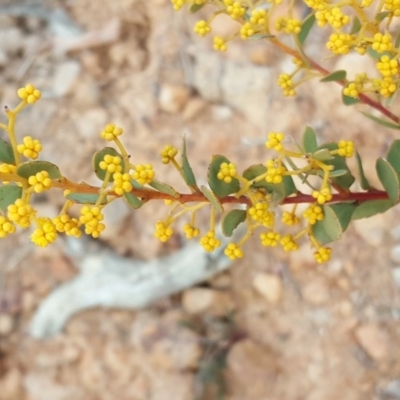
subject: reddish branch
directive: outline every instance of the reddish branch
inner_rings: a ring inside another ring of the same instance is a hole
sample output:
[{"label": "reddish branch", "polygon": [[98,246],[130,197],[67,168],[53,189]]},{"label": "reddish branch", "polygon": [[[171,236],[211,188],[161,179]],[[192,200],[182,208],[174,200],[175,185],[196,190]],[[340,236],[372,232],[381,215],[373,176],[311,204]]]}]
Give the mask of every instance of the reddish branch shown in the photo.
[{"label": "reddish branch", "polygon": [[[400,123],[400,118],[391,112],[383,106],[378,102],[373,100],[365,94],[359,93],[359,99],[362,103],[366,104],[375,109],[387,117],[391,120],[396,123]],[[298,51],[287,46],[275,38],[271,38],[270,42],[281,49],[285,53],[299,60],[303,60],[305,58]],[[322,67],[317,63],[307,57],[307,62],[311,68],[319,72],[323,76],[327,76],[331,73]],[[343,87],[347,85],[348,82],[345,80],[335,81]]]},{"label": "reddish branch", "polygon": [[[202,193],[184,194],[178,193],[176,197],[149,189],[133,189],[131,193],[144,201],[153,200],[175,200],[183,204],[193,202],[210,202]],[[334,194],[330,203],[337,202],[356,202],[360,203],[372,200],[381,200],[388,199],[388,194],[384,191],[373,190],[364,192],[345,192]],[[100,188],[84,184],[78,184],[63,178],[63,180],[53,181],[52,187],[64,189],[68,189],[76,193],[99,194]],[[314,203],[316,200],[310,195],[299,192],[294,196],[285,198],[280,204]],[[237,198],[233,195],[218,198],[221,204],[240,204],[251,205],[251,201],[248,197],[244,196]],[[114,193],[110,191],[110,195],[119,196]]]}]

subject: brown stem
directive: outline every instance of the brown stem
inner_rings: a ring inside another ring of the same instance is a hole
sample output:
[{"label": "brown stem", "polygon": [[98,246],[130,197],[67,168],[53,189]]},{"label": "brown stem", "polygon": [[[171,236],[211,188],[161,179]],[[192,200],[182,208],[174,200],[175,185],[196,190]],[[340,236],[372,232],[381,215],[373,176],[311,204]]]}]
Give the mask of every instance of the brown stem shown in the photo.
[{"label": "brown stem", "polygon": [[[400,118],[391,112],[381,104],[379,102],[375,101],[368,96],[364,94],[360,93],[359,98],[362,103],[366,104],[375,109],[387,117],[391,120],[396,123],[400,123]],[[297,50],[293,49],[279,41],[277,38],[272,38],[268,40],[285,53],[299,60],[303,60],[302,56]],[[331,73],[325,69],[317,63],[307,57],[307,60],[306,60],[310,67],[325,76],[329,75]],[[347,85],[346,80],[336,81],[336,82],[343,87]]]},{"label": "brown stem", "polygon": [[[208,202],[207,198],[201,193],[186,194],[180,192],[176,197],[149,189],[133,189],[131,193],[140,198],[146,200],[175,200],[183,204],[193,202]],[[360,203],[372,200],[379,200],[388,199],[388,194],[384,191],[373,190],[365,192],[345,192],[334,194],[330,203],[337,202],[358,202]],[[53,180],[52,187],[63,189],[68,189],[73,192],[98,194],[101,188],[83,184],[73,183],[65,178],[61,180]],[[314,203],[315,199],[311,195],[299,193],[292,197],[286,197],[280,204]],[[219,201],[223,204],[237,204],[252,205],[251,200],[245,196],[236,197],[232,195],[219,198]],[[120,196],[110,191],[110,195]]]},{"label": "brown stem", "polygon": [[[387,192],[375,190],[374,191],[362,192],[354,192],[333,194],[332,199],[329,203],[350,201],[361,203],[372,200],[384,200],[389,198]],[[283,200],[282,204],[292,204],[307,203],[311,203],[315,202],[315,198],[310,195],[300,193],[293,197],[289,197]]]}]

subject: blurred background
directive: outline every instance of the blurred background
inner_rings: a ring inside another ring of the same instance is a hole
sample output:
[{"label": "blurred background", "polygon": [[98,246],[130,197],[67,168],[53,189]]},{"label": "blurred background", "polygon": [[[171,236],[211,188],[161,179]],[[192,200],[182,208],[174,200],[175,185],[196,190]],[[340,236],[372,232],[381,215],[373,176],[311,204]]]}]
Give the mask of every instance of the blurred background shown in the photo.
[{"label": "blurred background", "polygon": [[[165,299],[142,311],[94,308],[74,315],[61,333],[45,340],[29,336],[29,325],[37,308],[53,290],[75,278],[78,272],[75,260],[69,256],[68,242],[61,238],[47,249],[37,249],[30,242],[27,230],[0,241],[0,400],[95,400],[99,399],[166,400],[216,399],[237,400],[381,400],[400,399],[400,244],[399,211],[397,207],[387,213],[353,223],[340,242],[334,243],[332,260],[324,266],[315,265],[309,243],[303,243],[298,251],[287,255],[280,249],[262,249],[256,237],[244,246],[246,257],[206,282]],[[262,41],[233,41],[225,54],[213,52],[210,38],[201,39],[191,34],[194,21],[207,17],[212,9],[206,7],[197,14],[173,11],[169,0],[60,1],[42,0],[0,0],[0,106],[14,107],[18,102],[16,90],[29,82],[42,90],[43,98],[18,116],[17,137],[30,135],[43,141],[42,159],[57,163],[68,179],[98,184],[91,168],[91,155],[104,145],[98,135],[107,122],[124,127],[123,141],[134,163],[153,162],[158,178],[185,192],[185,188],[176,172],[160,163],[158,153],[167,143],[179,147],[186,134],[189,158],[200,182],[205,184],[208,164],[212,154],[224,154],[241,169],[272,156],[263,145],[268,131],[283,131],[298,142],[306,124],[315,128],[321,141],[353,139],[364,161],[366,173],[374,185],[379,185],[374,172],[375,159],[385,153],[396,133],[374,124],[353,108],[342,105],[338,86],[311,81],[299,87],[297,98],[284,99],[276,83],[278,73],[292,71],[292,62]],[[155,221],[166,216],[166,208],[151,203],[134,213],[121,201],[105,208],[107,229],[98,245],[118,255],[147,261],[179,250],[187,242],[179,231],[169,243],[162,244],[153,238]],[[36,197],[36,206],[43,215],[57,215],[63,202],[61,193],[51,192]],[[351,55],[338,59],[324,60],[331,69],[370,70],[369,61]],[[220,16],[213,25],[214,34],[226,37],[238,28],[233,22]],[[318,60],[325,59],[323,35],[311,36],[308,52]],[[206,213],[198,223],[206,230]]]}]

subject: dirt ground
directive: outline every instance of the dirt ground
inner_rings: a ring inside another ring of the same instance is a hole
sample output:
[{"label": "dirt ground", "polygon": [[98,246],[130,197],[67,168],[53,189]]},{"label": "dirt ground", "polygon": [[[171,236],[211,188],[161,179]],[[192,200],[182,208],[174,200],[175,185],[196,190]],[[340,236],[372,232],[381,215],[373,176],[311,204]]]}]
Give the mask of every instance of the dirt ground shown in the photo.
[{"label": "dirt ground", "polygon": [[[322,266],[315,265],[309,244],[303,243],[297,253],[262,248],[255,238],[245,245],[245,258],[234,263],[228,271],[194,288],[189,288],[144,310],[92,309],[74,316],[61,334],[46,340],[31,339],[27,329],[38,305],[55,288],[73,278],[77,272],[62,239],[45,250],[33,247],[26,231],[0,241],[0,400],[95,400],[99,399],[164,400],[218,399],[239,400],[400,400],[400,249],[399,207],[381,215],[353,223],[341,241],[333,244],[333,260]],[[365,163],[366,175],[378,186],[374,169],[375,159],[384,153],[396,133],[379,127],[340,102],[340,90],[333,85],[310,82],[300,87],[296,99],[284,99],[275,82],[279,71],[291,69],[290,62],[260,41],[232,43],[227,54],[214,54],[209,40],[194,37],[190,29],[197,16],[173,12],[168,0],[60,1],[44,0],[0,1],[0,105],[15,105],[17,88],[30,82],[43,90],[43,98],[19,116],[17,136],[32,135],[44,142],[43,158],[56,163],[68,178],[95,184],[96,180],[91,169],[91,155],[103,145],[98,133],[111,121],[124,128],[124,141],[136,163],[153,162],[159,178],[184,191],[180,177],[158,161],[158,153],[165,144],[179,145],[186,134],[188,150],[196,175],[205,177],[211,154],[225,154],[242,169],[253,163],[263,162],[267,156],[263,143],[268,130],[282,130],[298,141],[305,124],[316,128],[320,141],[348,138],[354,140]],[[166,246],[153,239],[154,223],[165,215],[163,207],[149,205],[136,213],[122,206],[108,210],[103,246],[110,246],[117,254],[146,260],[172,252],[186,243],[180,234]],[[63,202],[59,193],[38,196],[37,207],[45,214],[55,215]],[[340,61],[328,60],[332,68],[370,68],[351,55]],[[202,304],[205,297],[213,299],[205,308],[195,311],[184,300],[189,298]],[[227,35],[233,28],[231,21],[222,20],[214,32]],[[321,59],[316,38],[309,51]]]}]

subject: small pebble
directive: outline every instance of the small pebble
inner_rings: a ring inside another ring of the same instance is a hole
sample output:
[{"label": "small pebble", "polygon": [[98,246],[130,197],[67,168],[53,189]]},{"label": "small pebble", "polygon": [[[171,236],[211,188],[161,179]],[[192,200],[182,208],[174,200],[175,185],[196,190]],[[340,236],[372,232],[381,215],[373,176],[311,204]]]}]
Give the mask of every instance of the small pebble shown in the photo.
[{"label": "small pebble", "polygon": [[14,327],[14,322],[13,318],[9,314],[1,313],[0,316],[0,334],[1,336],[5,336],[9,335],[12,331]]},{"label": "small pebble", "polygon": [[276,304],[281,300],[283,291],[282,281],[280,277],[276,275],[270,274],[266,274],[257,274],[253,281],[253,285],[257,292],[265,298],[269,302],[272,304]]}]

